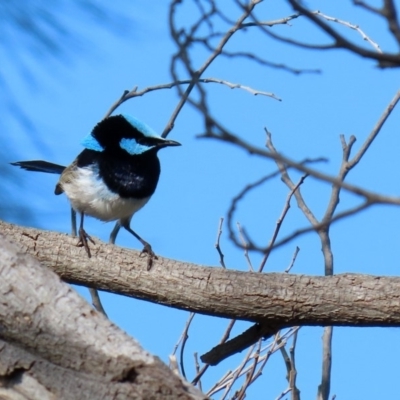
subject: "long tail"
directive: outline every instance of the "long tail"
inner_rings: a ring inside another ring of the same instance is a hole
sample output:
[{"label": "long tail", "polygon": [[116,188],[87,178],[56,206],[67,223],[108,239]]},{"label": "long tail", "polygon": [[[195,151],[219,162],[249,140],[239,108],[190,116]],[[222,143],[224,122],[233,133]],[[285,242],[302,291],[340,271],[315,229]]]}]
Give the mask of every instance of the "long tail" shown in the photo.
[{"label": "long tail", "polygon": [[64,170],[66,167],[56,164],[45,161],[39,160],[34,160],[30,161],[23,161],[11,163],[11,165],[17,166],[28,171],[42,172],[46,173],[61,174]]}]

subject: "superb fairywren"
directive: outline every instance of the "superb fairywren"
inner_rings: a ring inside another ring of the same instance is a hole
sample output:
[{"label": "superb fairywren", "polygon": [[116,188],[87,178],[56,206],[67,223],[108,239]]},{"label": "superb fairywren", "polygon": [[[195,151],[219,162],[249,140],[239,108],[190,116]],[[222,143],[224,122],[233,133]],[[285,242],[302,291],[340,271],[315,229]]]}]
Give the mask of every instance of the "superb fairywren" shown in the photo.
[{"label": "superb fairywren", "polygon": [[147,203],[155,191],[160,173],[160,164],[157,154],[160,149],[169,146],[180,146],[178,142],[165,139],[158,135],[148,126],[132,116],[124,115],[116,115],[103,120],[96,125],[90,134],[83,139],[82,144],[85,148],[69,166],[65,167],[44,161],[26,161],[11,163],[27,170],[61,174],[55,189],[55,195],[65,193],[69,200],[73,209],[80,213],[79,244],[83,245],[90,258],[90,251],[87,241],[92,239],[84,230],[84,216],[88,215],[103,221],[118,221],[109,240],[113,241],[120,227],[123,227],[140,241],[144,246],[143,252],[147,252],[149,256],[149,268],[154,255],[151,246],[130,228],[130,222],[133,215]]}]

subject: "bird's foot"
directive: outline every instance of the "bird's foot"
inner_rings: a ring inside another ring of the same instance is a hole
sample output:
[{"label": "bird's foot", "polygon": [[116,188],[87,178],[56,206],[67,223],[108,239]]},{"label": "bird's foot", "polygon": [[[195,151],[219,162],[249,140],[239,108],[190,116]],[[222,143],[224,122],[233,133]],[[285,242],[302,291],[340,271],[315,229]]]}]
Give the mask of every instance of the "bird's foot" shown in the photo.
[{"label": "bird's foot", "polygon": [[93,244],[95,244],[94,240],[90,237],[83,228],[80,228],[79,231],[79,240],[77,244],[78,247],[82,247],[82,245],[85,249],[89,258],[91,258],[91,254],[90,249],[88,245],[88,240]]},{"label": "bird's foot", "polygon": [[140,256],[142,256],[142,254],[147,254],[147,270],[149,271],[151,268],[153,264],[153,260],[158,258],[155,253],[154,253],[150,244],[146,242],[145,241],[144,246],[142,252],[141,251]]}]

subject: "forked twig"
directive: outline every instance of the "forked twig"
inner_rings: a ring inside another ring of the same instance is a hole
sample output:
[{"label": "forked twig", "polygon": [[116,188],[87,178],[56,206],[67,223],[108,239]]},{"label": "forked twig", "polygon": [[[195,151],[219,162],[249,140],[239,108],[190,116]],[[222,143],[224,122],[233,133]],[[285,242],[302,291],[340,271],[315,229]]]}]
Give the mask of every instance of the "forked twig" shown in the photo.
[{"label": "forked twig", "polygon": [[262,260],[259,267],[259,272],[262,272],[270,254],[273,248],[279,233],[280,229],[290,207],[290,203],[291,199],[300,186],[303,184],[308,175],[307,174],[302,176],[298,183],[292,188],[290,193],[289,193],[285,202],[283,210],[276,224],[275,231],[274,229],[273,235],[267,247]]},{"label": "forked twig", "polygon": [[172,354],[174,356],[179,346],[180,345],[181,345],[180,352],[180,362],[181,372],[183,376],[186,380],[186,375],[184,365],[184,351],[186,343],[189,337],[188,335],[188,331],[190,326],[193,319],[196,314],[192,312],[191,312],[187,320],[183,331],[178,341],[174,347]]}]

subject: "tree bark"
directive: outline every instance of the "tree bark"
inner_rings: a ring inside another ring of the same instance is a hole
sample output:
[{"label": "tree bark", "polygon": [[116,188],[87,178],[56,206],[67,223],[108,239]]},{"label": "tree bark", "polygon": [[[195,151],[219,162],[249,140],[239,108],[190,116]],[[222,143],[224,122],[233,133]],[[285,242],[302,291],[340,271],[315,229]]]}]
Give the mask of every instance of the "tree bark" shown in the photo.
[{"label": "tree bark", "polygon": [[[143,350],[138,343],[93,309],[68,285],[60,281],[59,277],[28,254],[27,247],[11,243],[4,235],[19,232],[14,239],[36,243],[34,239],[24,234],[37,235],[31,230],[1,223],[0,249],[0,398],[15,399],[126,399],[205,399],[204,395],[178,377],[156,357]],[[32,253],[57,255],[68,264],[51,238],[43,249],[39,242]],[[64,235],[56,235],[62,241]],[[48,233],[49,239],[54,234]]]},{"label": "tree bark", "polygon": [[282,326],[306,325],[361,326],[400,326],[400,278],[350,274],[344,274],[329,276],[313,276],[271,273],[265,274],[227,270],[216,267],[205,267],[160,257],[154,261],[152,269],[148,272],[146,257],[140,257],[138,252],[107,244],[96,239],[96,245],[91,245],[92,258],[88,259],[83,248],[76,247],[76,239],[64,234],[21,227],[0,222],[0,228],[3,233],[18,244],[22,252],[33,255],[44,265],[48,266],[66,281],[182,309],[210,315],[272,324]]}]

